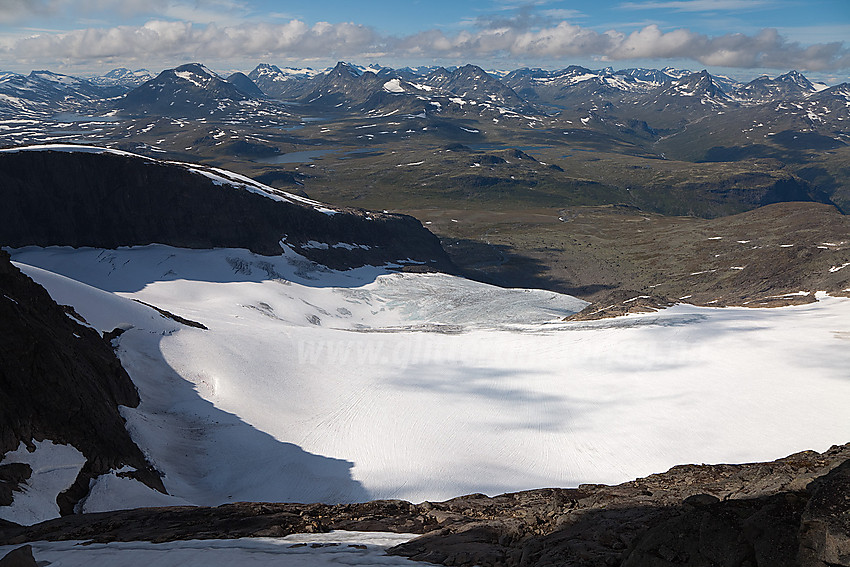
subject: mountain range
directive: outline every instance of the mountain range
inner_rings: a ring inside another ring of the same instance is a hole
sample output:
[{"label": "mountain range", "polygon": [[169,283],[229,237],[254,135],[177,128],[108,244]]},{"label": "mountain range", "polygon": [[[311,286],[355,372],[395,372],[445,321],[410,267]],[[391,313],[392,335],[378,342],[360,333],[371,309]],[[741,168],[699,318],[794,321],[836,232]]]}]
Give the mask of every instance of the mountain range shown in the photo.
[{"label": "mountain range", "polygon": [[[573,65],[562,70],[520,69],[495,75],[473,65],[447,69],[440,67],[394,69],[376,66],[367,68],[341,62],[331,69],[323,70],[280,68],[270,64],[261,64],[246,75],[254,84],[253,88],[241,78],[242,87],[252,96],[264,95],[281,100],[314,101],[337,90],[342,98],[354,96],[353,87],[373,95],[391,81],[403,81],[415,97],[429,91],[434,96],[453,97],[508,109],[538,105],[537,111],[568,108],[575,104],[601,103],[622,104],[666,104],[671,100],[682,100],[712,107],[729,106],[752,106],[782,101],[807,99],[822,91],[829,91],[826,96],[841,96],[847,85],[826,86],[812,83],[796,70],[774,78],[761,76],[748,83],[740,83],[724,77],[713,76],[704,71],[695,73],[667,68],[662,70],[645,69],[593,70]],[[123,107],[131,111],[150,90],[161,88],[173,81],[185,81],[186,85],[206,90],[215,98],[240,100],[240,96],[219,84],[226,81],[200,64],[188,64],[152,77],[147,70],[116,69],[104,75],[85,79],[43,71],[35,71],[27,76],[7,72],[0,79],[0,92],[7,103],[14,99],[21,105],[60,101],[57,92],[62,92],[67,103],[85,103],[97,98],[109,98],[125,93]],[[170,104],[177,90],[160,93],[160,98]],[[407,91],[393,85],[386,91],[399,94]],[[160,112],[181,110],[160,108]],[[143,90],[129,94],[143,85]]]}]

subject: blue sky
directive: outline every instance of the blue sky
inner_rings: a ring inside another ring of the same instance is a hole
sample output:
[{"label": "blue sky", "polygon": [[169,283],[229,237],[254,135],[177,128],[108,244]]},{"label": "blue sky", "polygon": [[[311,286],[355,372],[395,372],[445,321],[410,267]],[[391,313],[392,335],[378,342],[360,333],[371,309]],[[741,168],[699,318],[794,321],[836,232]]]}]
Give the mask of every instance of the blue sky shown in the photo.
[{"label": "blue sky", "polygon": [[850,0],[622,0],[528,1],[414,0],[409,2],[318,0],[296,2],[263,0],[0,0],[0,69],[24,72],[38,67],[81,74],[103,72],[118,66],[156,70],[198,60],[217,70],[251,70],[259,61],[292,66],[326,67],[341,59],[362,64],[377,62],[389,66],[475,63],[486,68],[506,69],[527,66],[558,68],[574,63],[594,67],[670,66],[710,70],[746,79],[764,73],[775,75],[794,68],[832,84],[850,79]]}]

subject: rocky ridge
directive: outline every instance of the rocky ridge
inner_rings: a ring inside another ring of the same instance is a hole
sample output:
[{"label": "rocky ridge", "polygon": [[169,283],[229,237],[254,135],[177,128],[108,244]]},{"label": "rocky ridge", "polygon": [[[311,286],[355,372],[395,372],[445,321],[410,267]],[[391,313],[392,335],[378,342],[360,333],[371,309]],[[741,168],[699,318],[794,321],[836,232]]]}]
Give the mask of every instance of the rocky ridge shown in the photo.
[{"label": "rocky ridge", "polygon": [[281,242],[313,261],[337,269],[392,263],[451,271],[452,266],[436,237],[411,216],[343,208],[331,208],[213,168],[155,160],[121,152],[69,146],[58,150],[0,152],[0,196],[6,205],[0,213],[0,244],[15,247],[30,245],[112,248],[155,243],[191,248],[242,247],[262,255],[276,255],[282,253]]},{"label": "rocky ridge", "polygon": [[228,504],[216,508],[182,507],[121,511],[65,517],[29,527],[0,526],[0,542],[7,545],[36,540],[81,540],[95,542],[146,540],[158,542],[185,539],[269,537],[334,530],[392,531],[424,534],[389,551],[394,554],[443,565],[517,566],[646,566],[675,565],[737,567],[760,565],[822,567],[850,564],[850,443],[821,453],[807,450],[773,462],[732,465],[681,465],[669,471],[615,486],[584,485],[571,489],[540,489],[491,497],[475,494],[437,503],[428,502],[380,501],[349,505],[244,503]]}]

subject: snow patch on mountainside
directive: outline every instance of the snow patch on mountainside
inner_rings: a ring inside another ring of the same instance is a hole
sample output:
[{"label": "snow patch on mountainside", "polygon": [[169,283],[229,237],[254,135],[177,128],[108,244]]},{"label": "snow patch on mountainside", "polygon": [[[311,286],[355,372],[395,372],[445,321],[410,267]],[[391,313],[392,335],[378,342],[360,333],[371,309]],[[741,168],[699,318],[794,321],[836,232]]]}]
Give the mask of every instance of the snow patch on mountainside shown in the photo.
[{"label": "snow patch on mountainside", "polygon": [[[161,543],[137,542],[84,543],[80,541],[36,542],[32,543],[33,555],[37,560],[64,567],[104,567],[119,564],[125,567],[148,567],[152,565],[191,567],[223,567],[237,565],[244,567],[283,565],[290,567],[376,566],[399,567],[427,566],[432,564],[386,555],[386,549],[412,540],[417,535],[376,532],[333,531],[325,534],[295,534],[281,538],[255,538],[192,540]],[[0,558],[17,546],[13,546],[0,546]]]},{"label": "snow patch on mountainside", "polygon": [[405,92],[404,88],[400,85],[400,80],[396,78],[386,82],[383,86],[383,89],[388,92],[395,93],[403,93]]}]

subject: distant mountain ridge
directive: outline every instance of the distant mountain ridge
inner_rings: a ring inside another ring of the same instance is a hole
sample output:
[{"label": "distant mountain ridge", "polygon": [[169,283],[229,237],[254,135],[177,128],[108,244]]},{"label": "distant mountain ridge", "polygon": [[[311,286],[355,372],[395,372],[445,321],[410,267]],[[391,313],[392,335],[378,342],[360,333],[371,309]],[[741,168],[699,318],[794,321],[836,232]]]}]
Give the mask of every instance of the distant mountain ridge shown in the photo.
[{"label": "distant mountain ridge", "polygon": [[128,88],[134,88],[153,78],[151,72],[146,69],[140,69],[133,71],[127,68],[116,68],[101,76],[95,76],[88,79],[94,83],[103,86],[120,86]]},{"label": "distant mountain ridge", "polygon": [[188,116],[205,115],[229,110],[232,105],[253,97],[236,85],[225,80],[201,64],[192,63],[163,71],[155,78],[147,81],[124,96],[117,103],[118,108],[129,112],[166,114],[176,111]]},{"label": "distant mountain ridge", "polygon": [[[464,103],[481,105],[532,112],[535,106],[561,108],[585,104],[595,100],[617,104],[653,105],[658,96],[680,100],[699,90],[709,106],[755,106],[778,101],[807,99],[822,92],[829,96],[837,86],[815,85],[799,72],[791,71],[773,78],[761,76],[745,84],[703,71],[695,73],[670,68],[658,69],[629,68],[616,71],[610,68],[594,70],[574,65],[558,70],[520,68],[509,72],[487,72],[473,64],[452,68],[432,67],[406,67],[395,69],[378,65],[361,66],[340,61],[335,67],[323,70],[307,68],[283,68],[267,63],[258,64],[249,74],[241,74],[238,86],[196,62],[165,70],[154,77],[145,69],[116,68],[103,75],[85,79],[44,71],[34,71],[27,76],[14,73],[0,75],[0,113],[8,114],[52,108],[60,110],[121,96],[113,106],[125,111],[171,115],[199,115],[225,111],[231,104],[263,95],[280,100],[327,104],[334,99],[350,110],[374,110],[386,101],[379,97],[370,101],[390,79],[404,81],[410,86],[394,93],[406,92],[422,100],[431,97],[443,107],[451,106],[446,101],[453,96]],[[696,99],[690,98],[684,107],[692,107]],[[431,92],[423,93],[423,86]]]},{"label": "distant mountain ridge", "polygon": [[26,115],[32,112],[46,111],[59,112],[73,108],[76,104],[87,103],[117,96],[127,91],[124,87],[98,84],[89,80],[43,70],[24,75],[13,73],[0,77],[0,116],[12,114],[21,114]]}]

